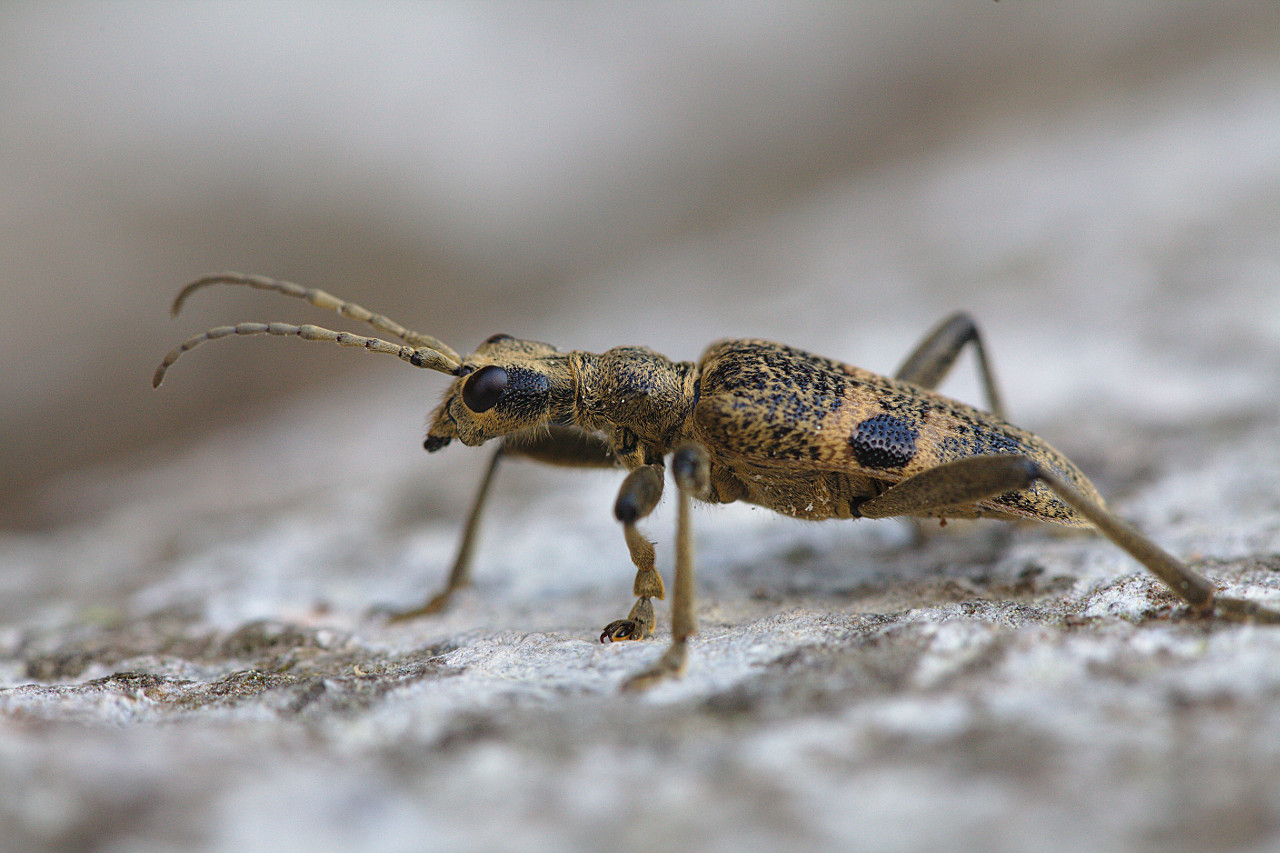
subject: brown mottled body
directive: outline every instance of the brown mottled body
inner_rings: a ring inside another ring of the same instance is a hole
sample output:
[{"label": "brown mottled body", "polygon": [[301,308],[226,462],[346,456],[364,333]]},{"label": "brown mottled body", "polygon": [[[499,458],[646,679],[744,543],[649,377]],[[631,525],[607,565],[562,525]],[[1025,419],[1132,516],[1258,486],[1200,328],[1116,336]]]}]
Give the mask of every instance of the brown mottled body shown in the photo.
[{"label": "brown mottled body", "polygon": [[[1005,453],[1033,456],[1090,497],[1100,501],[1095,489],[1071,462],[1037,436],[1006,423],[991,414],[911,384],[764,340],[731,340],[714,343],[697,363],[673,361],[642,347],[619,347],[598,355],[579,351],[562,354],[548,346],[496,335],[463,362],[464,373],[502,364],[509,378],[510,393],[528,396],[531,381],[546,395],[547,423],[591,432],[607,440],[619,465],[631,469],[659,460],[685,440],[703,445],[710,461],[710,491],[701,499],[718,503],[744,501],[803,519],[859,518],[858,504],[911,475],[963,457]],[[427,441],[433,451],[455,438],[471,446],[499,436],[519,435],[519,425],[528,415],[513,404],[481,414],[467,409],[458,384],[433,415]],[[1021,491],[923,514],[943,518],[1027,518],[1068,525],[1088,525],[1039,481]]]},{"label": "brown mottled body", "polygon": [[[152,380],[156,386],[180,355],[208,340],[234,335],[293,336],[379,352],[456,377],[430,420],[424,447],[433,452],[456,440],[471,447],[500,439],[467,520],[457,557],[445,589],[422,606],[396,615],[405,618],[439,610],[470,579],[469,566],[481,512],[500,460],[506,455],[581,467],[627,468],[614,510],[637,570],[632,612],[605,627],[601,640],[643,639],[657,622],[651,600],[666,595],[651,544],[636,528],[661,499],[667,455],[679,493],[672,644],[656,665],[627,683],[636,688],[683,671],[687,639],[694,631],[690,504],[693,498],[715,503],[748,502],[797,518],[817,519],[901,516],[1024,519],[1095,528],[1133,556],[1197,611],[1280,623],[1280,612],[1246,600],[1218,597],[1212,584],[1109,512],[1093,486],[1075,465],[1043,440],[1006,422],[978,331],[967,315],[955,314],[931,331],[892,378],[764,340],[726,340],[711,345],[697,362],[676,362],[643,347],[618,347],[602,353],[562,352],[547,344],[495,334],[465,359],[437,340],[326,293],[262,277],[225,273],[202,278],[180,291],[174,312],[192,291],[214,283],[241,284],[307,300],[399,338],[402,344],[304,325],[253,323],[217,327],[186,341],[167,355]],[[949,399],[933,391],[966,344],[974,347],[989,405],[987,411]]]},{"label": "brown mottled body", "polygon": [[[778,344],[755,339],[713,343],[698,364],[702,392],[693,414],[692,438],[704,444],[712,458],[712,481],[717,501],[745,500],[794,517],[807,519],[858,518],[860,502],[915,474],[961,458],[1002,453],[1033,457],[1093,499],[1101,500],[1091,483],[1069,460],[1038,437],[988,413],[920,387]],[[1087,524],[1039,481],[1028,488],[966,506],[953,506],[923,514],[945,518],[1026,518],[1069,525]]]}]

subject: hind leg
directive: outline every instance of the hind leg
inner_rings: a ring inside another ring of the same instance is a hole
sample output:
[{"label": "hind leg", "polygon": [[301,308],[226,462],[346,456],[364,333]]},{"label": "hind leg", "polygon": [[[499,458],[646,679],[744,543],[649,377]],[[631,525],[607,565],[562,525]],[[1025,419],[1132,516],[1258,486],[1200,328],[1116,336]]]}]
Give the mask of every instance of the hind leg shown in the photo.
[{"label": "hind leg", "polygon": [[1218,596],[1214,584],[1159,547],[1155,542],[1059,477],[1030,458],[1013,453],[972,457],[944,464],[906,479],[877,496],[863,502],[858,508],[863,517],[875,518],[911,514],[924,514],[964,505],[972,505],[989,498],[1025,489],[1038,480],[1044,483],[1076,512],[1165,583],[1176,595],[1198,612],[1234,619],[1280,624],[1280,612],[1252,601]]},{"label": "hind leg", "polygon": [[999,418],[1005,419],[1005,411],[977,325],[967,313],[959,312],[946,318],[927,335],[904,361],[895,374],[895,378],[932,390],[937,387],[949,372],[960,352],[966,344],[972,344],[977,358],[981,382],[988,402],[988,409]]}]

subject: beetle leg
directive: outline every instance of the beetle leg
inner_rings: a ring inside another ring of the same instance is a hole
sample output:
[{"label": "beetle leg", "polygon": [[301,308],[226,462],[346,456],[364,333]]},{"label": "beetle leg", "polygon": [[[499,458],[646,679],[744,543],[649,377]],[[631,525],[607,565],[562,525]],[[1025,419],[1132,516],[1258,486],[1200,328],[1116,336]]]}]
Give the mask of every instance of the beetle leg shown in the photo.
[{"label": "beetle leg", "polygon": [[394,623],[406,621],[443,611],[456,592],[471,584],[471,559],[480,524],[481,514],[486,503],[504,450],[500,444],[491,456],[468,514],[453,565],[444,588],[418,607],[392,612],[389,621]]},{"label": "beetle leg", "polygon": [[1005,419],[1004,407],[976,324],[967,313],[959,312],[946,318],[927,335],[904,361],[895,374],[895,378],[931,390],[937,387],[949,372],[961,349],[968,343],[973,344],[989,411],[1001,419]]},{"label": "beetle leg", "polygon": [[671,644],[654,666],[638,674],[624,683],[623,690],[644,689],[661,680],[679,675],[684,671],[687,655],[687,639],[697,631],[693,610],[694,588],[694,566],[691,524],[691,506],[693,498],[706,495],[709,485],[709,463],[705,449],[694,443],[686,443],[677,448],[672,459],[672,470],[679,492],[677,515],[676,548],[673,598],[671,619],[673,639]]},{"label": "beetle leg", "polygon": [[653,544],[637,529],[637,522],[651,513],[661,497],[663,486],[664,468],[659,464],[649,464],[633,469],[623,482],[615,506],[615,516],[623,525],[626,542],[637,571],[633,587],[637,600],[626,619],[616,620],[605,627],[600,636],[602,642],[643,639],[652,633],[656,620],[651,598],[664,598],[665,593],[662,579],[656,569]]},{"label": "beetle leg", "polygon": [[991,497],[1027,488],[1037,480],[1044,482],[1081,516],[1160,579],[1180,598],[1201,614],[1215,613],[1225,618],[1280,624],[1280,611],[1246,600],[1218,596],[1213,583],[1162,549],[1147,537],[1055,474],[1027,457],[1014,454],[978,456],[957,460],[920,473],[896,484],[880,495],[863,502],[857,509],[863,517],[876,518],[907,514],[927,514],[962,505],[972,505]]},{"label": "beetle leg", "polygon": [[445,609],[455,593],[471,583],[471,561],[480,525],[480,519],[502,458],[525,458],[542,463],[578,467],[614,467],[617,463],[610,444],[595,434],[580,430],[553,426],[530,434],[514,434],[504,438],[491,457],[467,516],[453,565],[444,588],[418,607],[390,613],[390,622],[400,622],[440,612]]}]

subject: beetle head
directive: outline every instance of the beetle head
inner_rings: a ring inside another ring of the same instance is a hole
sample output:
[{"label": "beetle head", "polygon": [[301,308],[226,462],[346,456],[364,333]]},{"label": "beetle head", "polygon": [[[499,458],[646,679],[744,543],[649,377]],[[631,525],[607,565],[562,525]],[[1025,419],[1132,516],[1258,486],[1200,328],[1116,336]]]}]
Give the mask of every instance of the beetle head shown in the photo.
[{"label": "beetle head", "polygon": [[555,419],[555,413],[572,404],[573,384],[567,355],[544,343],[517,339],[507,335],[494,335],[484,342],[458,367],[458,377],[447,390],[441,403],[431,416],[424,447],[433,452],[442,448],[455,438],[469,446],[477,446],[489,439],[547,425]]}]

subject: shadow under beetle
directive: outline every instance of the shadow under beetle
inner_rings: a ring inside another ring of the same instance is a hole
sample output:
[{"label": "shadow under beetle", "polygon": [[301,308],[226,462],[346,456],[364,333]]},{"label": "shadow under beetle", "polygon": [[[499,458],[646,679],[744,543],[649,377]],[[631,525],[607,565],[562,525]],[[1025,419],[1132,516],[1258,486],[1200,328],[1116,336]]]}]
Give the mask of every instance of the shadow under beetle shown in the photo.
[{"label": "shadow under beetle", "polygon": [[[434,453],[456,440],[471,447],[499,438],[468,516],[455,562],[444,589],[420,607],[393,616],[406,619],[438,611],[470,580],[470,560],[479,519],[501,458],[508,456],[579,467],[620,467],[628,470],[614,508],[637,572],[632,590],[637,600],[626,617],[605,625],[601,641],[644,639],[655,629],[653,599],[665,596],[652,545],[636,527],[660,500],[668,454],[678,495],[671,645],[655,664],[625,683],[635,689],[684,671],[688,637],[695,632],[690,508],[693,498],[712,503],[746,501],[800,519],[916,517],[1026,519],[1095,529],[1138,560],[1196,612],[1280,624],[1280,612],[1251,601],[1217,595],[1214,585],[1109,511],[1091,483],[1073,463],[1037,436],[1006,422],[980,335],[968,315],[954,314],[930,332],[891,378],[775,343],[751,339],[712,343],[697,362],[676,362],[644,347],[617,347],[602,353],[562,352],[547,344],[494,334],[464,359],[442,342],[322,291],[264,277],[226,272],[199,278],[180,291],[172,306],[175,315],[191,292],[212,284],[238,284],[300,298],[393,336],[399,343],[306,325],[250,323],[216,327],[189,339],[167,355],[152,379],[156,387],[179,356],[206,341],[234,335],[294,336],[392,355],[413,365],[456,376],[430,420],[424,447]],[[984,411],[933,392],[966,344],[975,350],[989,407]]]}]

